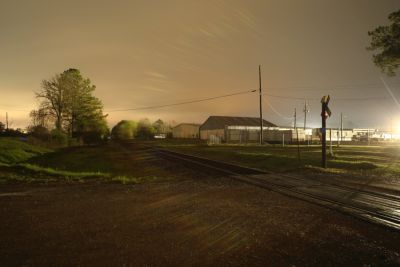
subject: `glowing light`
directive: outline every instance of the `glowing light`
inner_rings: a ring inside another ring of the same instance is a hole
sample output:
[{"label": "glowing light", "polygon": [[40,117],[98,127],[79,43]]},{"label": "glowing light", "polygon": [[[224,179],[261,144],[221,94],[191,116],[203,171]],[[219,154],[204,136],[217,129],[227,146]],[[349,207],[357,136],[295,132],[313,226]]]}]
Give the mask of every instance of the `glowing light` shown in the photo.
[{"label": "glowing light", "polygon": [[393,129],[393,134],[400,134],[400,120],[397,120],[393,122],[393,127],[392,131]]}]

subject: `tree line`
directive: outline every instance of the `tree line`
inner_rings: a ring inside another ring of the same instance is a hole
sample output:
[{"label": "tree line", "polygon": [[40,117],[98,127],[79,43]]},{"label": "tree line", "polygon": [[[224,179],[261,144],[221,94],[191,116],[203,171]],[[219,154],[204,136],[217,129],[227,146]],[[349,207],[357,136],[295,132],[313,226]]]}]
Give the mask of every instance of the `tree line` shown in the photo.
[{"label": "tree line", "polygon": [[172,128],[175,123],[165,123],[163,120],[159,119],[152,123],[151,123],[149,119],[143,119],[138,121],[128,120],[123,120],[119,122],[112,128],[111,133],[111,137],[114,139],[124,140],[129,139],[137,139],[148,140],[152,139],[156,137],[164,138],[168,138],[172,137]]},{"label": "tree line", "polygon": [[41,88],[36,94],[36,97],[39,101],[39,107],[30,112],[31,123],[27,131],[33,136],[44,141],[52,142],[63,145],[74,143],[83,143],[87,144],[100,143],[107,140],[110,136],[115,139],[143,139],[147,140],[152,139],[156,136],[163,137],[171,136],[172,129],[172,125],[166,123],[160,119],[152,123],[147,119],[143,119],[138,121],[128,120],[122,120],[114,126],[110,133],[106,120],[107,115],[103,111],[103,105],[101,101],[93,95],[96,86],[91,83],[90,79],[83,77],[80,70],[71,68],[61,73],[55,75],[49,79],[42,81]]}]

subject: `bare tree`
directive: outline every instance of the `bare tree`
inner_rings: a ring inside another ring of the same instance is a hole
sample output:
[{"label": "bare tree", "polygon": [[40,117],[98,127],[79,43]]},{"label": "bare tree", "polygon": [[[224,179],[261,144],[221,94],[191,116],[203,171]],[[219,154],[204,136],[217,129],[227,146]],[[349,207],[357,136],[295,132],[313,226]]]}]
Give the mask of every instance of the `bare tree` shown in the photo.
[{"label": "bare tree", "polygon": [[45,128],[49,128],[50,127],[50,123],[52,123],[52,119],[50,115],[49,116],[49,111],[46,109],[40,108],[36,110],[32,110],[29,115],[31,119],[31,127],[40,126]]},{"label": "bare tree", "polygon": [[43,99],[39,108],[43,110],[48,110],[50,115],[53,115],[55,118],[55,126],[57,130],[61,130],[63,123],[63,118],[65,114],[68,105],[66,99],[67,92],[66,88],[63,83],[63,79],[61,75],[56,75],[48,80],[42,80],[42,87],[40,92],[36,93],[36,96]]}]

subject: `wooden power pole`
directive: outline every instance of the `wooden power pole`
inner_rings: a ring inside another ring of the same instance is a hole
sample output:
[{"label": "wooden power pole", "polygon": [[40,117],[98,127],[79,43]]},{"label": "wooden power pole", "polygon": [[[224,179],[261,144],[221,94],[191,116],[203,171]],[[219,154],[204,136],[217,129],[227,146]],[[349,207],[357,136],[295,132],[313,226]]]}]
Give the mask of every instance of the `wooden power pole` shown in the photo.
[{"label": "wooden power pole", "polygon": [[6,112],[6,128],[8,131],[9,127],[8,114],[8,112]]},{"label": "wooden power pole", "polygon": [[305,101],[304,108],[303,113],[304,111],[304,130],[306,130],[307,116],[307,114],[309,111],[307,104],[307,101]]},{"label": "wooden power pole", "polygon": [[304,105],[304,111],[303,109],[304,115],[304,135],[307,142],[307,146],[309,146],[309,142],[308,135],[306,135],[306,128],[307,118],[307,114],[309,111],[306,99]]},{"label": "wooden power pole", "polygon": [[325,96],[321,99],[322,109],[321,115],[322,121],[322,126],[321,130],[322,134],[321,140],[322,144],[322,167],[325,168],[327,167],[326,154],[326,121],[327,117],[331,115],[331,112],[328,106],[328,104],[330,100],[330,96],[328,95],[329,96]]},{"label": "wooden power pole", "polygon": [[264,144],[263,143],[263,121],[262,104],[262,90],[261,73],[261,67],[259,64],[259,100],[260,118],[260,145]]},{"label": "wooden power pole", "polygon": [[343,115],[341,112],[341,116],[340,119],[341,117],[340,122],[340,141],[342,144],[343,140]]},{"label": "wooden power pole", "polygon": [[298,159],[299,163],[301,160],[300,155],[300,151],[299,138],[297,124],[297,111],[295,107],[294,114],[294,129],[296,133],[297,145]]}]

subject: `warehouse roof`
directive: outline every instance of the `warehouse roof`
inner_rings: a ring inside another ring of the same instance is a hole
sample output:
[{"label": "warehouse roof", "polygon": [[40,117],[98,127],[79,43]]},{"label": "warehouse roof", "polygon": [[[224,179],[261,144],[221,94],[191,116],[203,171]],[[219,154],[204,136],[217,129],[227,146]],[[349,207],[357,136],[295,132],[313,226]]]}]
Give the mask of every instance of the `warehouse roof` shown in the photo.
[{"label": "warehouse roof", "polygon": [[[227,126],[259,126],[260,124],[260,120],[259,118],[249,117],[242,117],[220,116],[211,116],[200,126],[200,130],[205,130],[224,129],[226,125]],[[264,120],[263,121],[263,125],[267,127],[276,127],[276,125],[268,121]]]},{"label": "warehouse roof", "polygon": [[181,126],[187,125],[188,126],[199,126],[202,124],[190,123],[181,123],[173,127],[174,128]]}]

